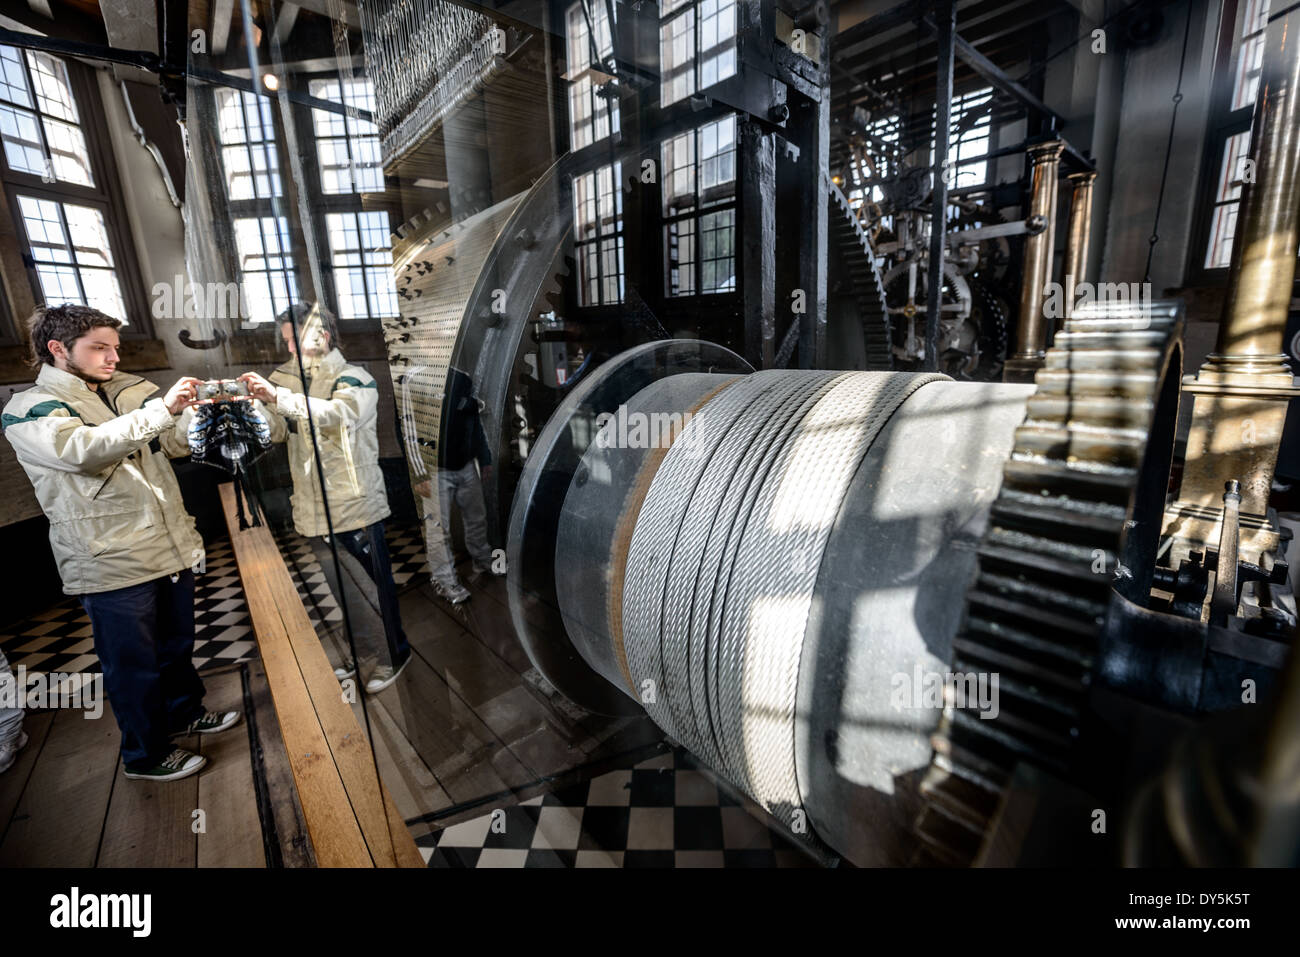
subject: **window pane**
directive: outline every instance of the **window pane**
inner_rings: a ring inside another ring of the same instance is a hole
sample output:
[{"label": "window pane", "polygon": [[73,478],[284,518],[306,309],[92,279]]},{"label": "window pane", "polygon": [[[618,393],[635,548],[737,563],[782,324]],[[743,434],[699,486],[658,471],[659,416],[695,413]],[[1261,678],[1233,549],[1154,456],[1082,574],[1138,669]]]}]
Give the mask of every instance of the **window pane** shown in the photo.
[{"label": "window pane", "polygon": [[73,123],[79,121],[64,62],[44,53],[27,51],[27,57],[35,90],[39,110],[48,116]]},{"label": "window pane", "polygon": [[695,92],[695,13],[692,8],[660,26],[661,105],[665,106],[685,98]]},{"label": "window pane", "polygon": [[736,118],[732,115],[700,128],[699,165],[699,180],[702,204],[714,203],[734,196],[736,135]]},{"label": "window pane", "polygon": [[79,265],[110,268],[114,265],[103,215],[99,210],[93,208],[68,204],[63,204],[69,233],[72,240],[76,261]]},{"label": "window pane", "polygon": [[[383,174],[377,129],[373,123],[355,116],[318,109],[312,109],[314,131],[317,138],[317,154],[322,190],[327,194],[383,191]],[[374,111],[373,85],[366,77],[338,80],[315,80],[308,85],[311,95],[364,111]]]},{"label": "window pane", "polygon": [[233,200],[277,197],[281,195],[278,154],[269,104],[261,97],[242,91],[220,90],[216,95],[218,114],[218,130],[221,141],[226,147],[222,152],[229,198]]},{"label": "window pane", "polygon": [[711,293],[735,291],[734,262],[734,209],[703,215],[700,219],[701,260],[701,293]]},{"label": "window pane", "polygon": [[663,211],[665,215],[674,215],[692,209],[695,203],[695,132],[691,131],[665,141],[662,148],[663,188]]},{"label": "window pane", "polygon": [[5,154],[9,167],[14,170],[44,176],[47,172],[43,148],[35,114],[6,105],[0,105],[0,136],[3,140]]},{"label": "window pane", "polygon": [[291,249],[287,220],[282,217],[237,218],[234,222],[236,250],[248,317],[251,322],[270,322],[296,299],[298,294],[290,253]]},{"label": "window pane", "polygon": [[1224,268],[1230,265],[1232,245],[1246,159],[1248,154],[1251,132],[1246,131],[1229,137],[1225,143],[1215,195],[1215,204],[1205,262],[1205,268]]},{"label": "window pane", "polygon": [[70,303],[82,304],[80,288],[77,283],[75,270],[69,266],[38,265],[37,270],[41,285],[44,302],[48,307]]},{"label": "window pane", "polygon": [[391,239],[387,214],[382,212],[328,214],[326,222],[340,318],[388,317],[398,315],[396,286],[391,267]]},{"label": "window pane", "polygon": [[699,46],[700,56],[699,85],[702,89],[735,75],[736,71],[735,37],[736,29],[736,8],[733,0],[701,0],[699,7],[700,26]]},{"label": "window pane", "polygon": [[114,260],[103,211],[96,208],[19,195],[18,200],[31,256],[35,263],[45,305],[72,303],[89,305],[126,322],[127,316],[118,278],[113,270]]},{"label": "window pane", "polygon": [[1264,32],[1267,25],[1269,0],[1247,0],[1240,27],[1241,41],[1236,52],[1232,106],[1233,110],[1241,109],[1254,103],[1257,96],[1265,41]]},{"label": "window pane", "polygon": [[82,269],[81,274],[82,283],[86,297],[86,304],[107,314],[125,321],[127,317],[117,277],[111,269]]},{"label": "window pane", "polygon": [[61,121],[46,119],[44,123],[46,138],[50,150],[53,173],[58,180],[89,186],[93,185],[90,160],[82,132],[79,127]]},{"label": "window pane", "polygon": [[665,242],[668,267],[668,296],[682,296],[694,294],[694,264],[695,260],[694,239],[694,219],[689,219],[665,226]]},{"label": "window pane", "polygon": [[52,201],[20,196],[19,204],[31,250],[32,257],[38,262],[70,263],[72,259],[65,234],[58,204]]},{"label": "window pane", "polygon": [[30,108],[34,105],[29,91],[20,51],[11,46],[0,46],[0,99],[11,103]]}]

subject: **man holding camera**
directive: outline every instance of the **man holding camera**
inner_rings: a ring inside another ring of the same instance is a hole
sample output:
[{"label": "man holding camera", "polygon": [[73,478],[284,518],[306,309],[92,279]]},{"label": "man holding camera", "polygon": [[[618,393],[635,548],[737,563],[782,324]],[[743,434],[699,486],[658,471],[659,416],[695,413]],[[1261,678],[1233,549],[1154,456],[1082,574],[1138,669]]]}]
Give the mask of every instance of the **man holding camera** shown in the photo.
[{"label": "man holding camera", "polygon": [[172,735],[221,732],[239,722],[239,712],[204,711],[204,686],[192,662],[194,639],[194,571],[204,558],[203,543],[182,503],[179,488],[168,458],[189,455],[184,428],[176,420],[197,398],[198,378],[182,377],[160,398],[153,383],[118,370],[121,322],[91,307],[69,304],[38,310],[31,323],[33,364],[40,368],[34,387],[14,395],[4,407],[1,424],[50,522],[50,540],[66,594],[77,595],[90,619],[108,697],[122,734],[121,754],[127,778],[160,781],[178,780],[200,771],[207,759],[171,744]]},{"label": "man holding camera", "polygon": [[[377,427],[378,385],[364,368],[349,364],[333,343],[327,317],[318,306],[299,304],[279,316],[280,332],[292,357],[267,378],[252,372],[239,376],[251,395],[268,408],[272,442],[287,441],[293,485],[291,504],[295,530],[310,541],[335,596],[346,604],[359,658],[372,669],[365,678],[365,690],[374,695],[394,683],[412,656],[402,622],[382,520],[390,515],[383,473],[379,465]],[[342,681],[356,673],[356,663],[345,658],[334,668]],[[341,581],[329,543],[331,535],[337,545]]]}]

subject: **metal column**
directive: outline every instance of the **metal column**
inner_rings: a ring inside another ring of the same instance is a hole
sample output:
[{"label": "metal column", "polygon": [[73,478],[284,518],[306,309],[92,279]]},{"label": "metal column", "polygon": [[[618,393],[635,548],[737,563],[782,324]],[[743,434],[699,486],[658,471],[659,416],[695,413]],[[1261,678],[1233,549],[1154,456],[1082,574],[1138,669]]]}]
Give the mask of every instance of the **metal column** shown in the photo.
[{"label": "metal column", "polygon": [[1092,197],[1093,185],[1097,175],[1094,170],[1070,174],[1068,178],[1073,186],[1071,207],[1065,255],[1064,276],[1065,302],[1063,320],[1068,319],[1072,311],[1074,285],[1086,280],[1088,254],[1090,242]]},{"label": "metal column", "polygon": [[741,239],[744,315],[744,358],[757,369],[768,369],[774,366],[776,326],[775,318],[776,178],[776,152],[774,135],[765,133],[757,123],[749,120],[741,123],[739,132],[741,205],[745,218]]},{"label": "metal column", "polygon": [[1032,165],[1030,220],[1046,221],[1046,228],[1041,232],[1026,237],[1023,271],[1022,290],[1016,335],[1016,350],[1007,360],[1004,367],[1004,382],[1032,382],[1043,361],[1047,339],[1043,309],[1045,286],[1050,279],[1053,256],[1055,212],[1059,164],[1064,144],[1058,137],[1029,147],[1029,153]]},{"label": "metal column", "polygon": [[931,225],[928,261],[928,279],[924,369],[938,371],[938,339],[942,304],[943,272],[945,248],[948,182],[946,178],[953,91],[953,70],[956,29],[956,5],[954,0],[941,0],[936,9],[937,47],[934,156]]}]

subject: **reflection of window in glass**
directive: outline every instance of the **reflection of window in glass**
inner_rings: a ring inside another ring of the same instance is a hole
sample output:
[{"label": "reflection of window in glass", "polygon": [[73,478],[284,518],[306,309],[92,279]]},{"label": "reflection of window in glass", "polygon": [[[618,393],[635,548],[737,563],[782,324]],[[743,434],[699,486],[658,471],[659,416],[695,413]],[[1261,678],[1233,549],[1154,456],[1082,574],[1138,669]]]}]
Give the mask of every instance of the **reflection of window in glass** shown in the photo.
[{"label": "reflection of window in glass", "polygon": [[577,150],[599,141],[620,129],[617,101],[607,84],[612,77],[599,69],[602,61],[613,54],[612,32],[606,0],[585,0],[567,9],[566,30],[568,69],[571,148]]},{"label": "reflection of window in glass", "polygon": [[393,317],[398,315],[397,295],[393,274],[387,214],[383,212],[348,212],[327,214],[326,221],[340,319]]},{"label": "reflection of window in glass", "polygon": [[1233,95],[1231,109],[1236,110],[1252,105],[1256,100],[1261,73],[1269,6],[1269,0],[1246,0],[1244,13],[1241,22],[1241,40],[1235,55]]},{"label": "reflection of window in glass", "polygon": [[[312,112],[322,192],[333,194],[356,192],[379,192],[384,189],[381,154],[377,127],[370,121],[314,108]],[[312,80],[308,86],[312,96],[371,113],[376,109],[372,82],[366,78]]]},{"label": "reflection of window in glass", "polygon": [[1224,149],[1211,216],[1210,236],[1205,263],[1205,268],[1227,268],[1230,264],[1232,243],[1239,207],[1241,193],[1243,162],[1247,156],[1250,140],[1250,131],[1229,136]]},{"label": "reflection of window in glass", "polygon": [[972,162],[988,156],[990,140],[992,89],[986,87],[954,98],[950,118],[950,137],[947,158],[949,171],[948,182],[950,189],[985,185],[988,180],[988,162]]},{"label": "reflection of window in glass", "polygon": [[663,197],[667,294],[674,297],[735,291],[735,260],[734,255],[735,215],[734,208],[736,172],[736,119],[733,114],[666,140],[662,145]]},{"label": "reflection of window in glass", "polygon": [[576,257],[578,266],[579,305],[590,306],[622,302],[624,294],[624,249],[621,163],[616,163],[574,176],[573,183]]},{"label": "reflection of window in glass", "polygon": [[[850,182],[862,183],[887,177],[898,169],[897,159],[900,121],[897,113],[872,120],[865,130],[863,156],[852,160]],[[861,186],[851,186],[845,193],[853,209],[858,210],[869,195],[870,202],[880,203],[885,196],[881,186],[873,184],[868,188]],[[887,228],[892,228],[892,217],[887,217],[888,223]]]},{"label": "reflection of window in glass", "polygon": [[685,0],[660,0],[660,53],[661,105],[666,106],[736,74],[736,31],[737,9],[735,0],[700,0],[690,3]]},{"label": "reflection of window in glass", "polygon": [[268,216],[234,219],[235,243],[247,317],[252,322],[270,322],[297,299],[298,291],[293,265],[287,218]]},{"label": "reflection of window in glass", "polygon": [[1243,0],[1238,9],[1229,62],[1232,70],[1232,98],[1213,112],[1209,126],[1214,131],[1212,143],[1222,142],[1217,166],[1206,174],[1216,176],[1205,242],[1203,265],[1206,269],[1226,268],[1230,265],[1243,179],[1247,171],[1253,108],[1259,90],[1270,0]]},{"label": "reflection of window in glass", "polygon": [[94,186],[90,161],[66,67],[63,62],[47,54],[0,46],[0,130],[6,161],[11,170],[40,176],[50,181],[61,181],[87,186]]},{"label": "reflection of window in glass", "polygon": [[45,305],[52,306],[70,303],[88,305],[125,322],[127,316],[103,213],[98,208],[19,194],[17,199],[34,267],[39,279]]},{"label": "reflection of window in glass", "polygon": [[216,96],[219,135],[229,200],[238,200],[279,197],[281,193],[278,154],[269,99],[248,92],[232,90],[218,90]]}]

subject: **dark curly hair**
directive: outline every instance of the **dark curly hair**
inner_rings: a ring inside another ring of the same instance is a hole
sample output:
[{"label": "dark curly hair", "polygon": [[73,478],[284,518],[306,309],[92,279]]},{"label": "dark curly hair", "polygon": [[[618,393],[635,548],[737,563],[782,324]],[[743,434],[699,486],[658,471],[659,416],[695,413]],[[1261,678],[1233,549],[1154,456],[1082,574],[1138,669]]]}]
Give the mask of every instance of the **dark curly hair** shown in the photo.
[{"label": "dark curly hair", "polygon": [[78,304],[64,304],[59,306],[38,308],[29,321],[32,354],[31,365],[37,369],[43,364],[54,365],[54,358],[47,345],[50,340],[60,341],[69,351],[75,342],[94,328],[103,327],[118,329],[123,325],[121,321],[91,307]]}]

